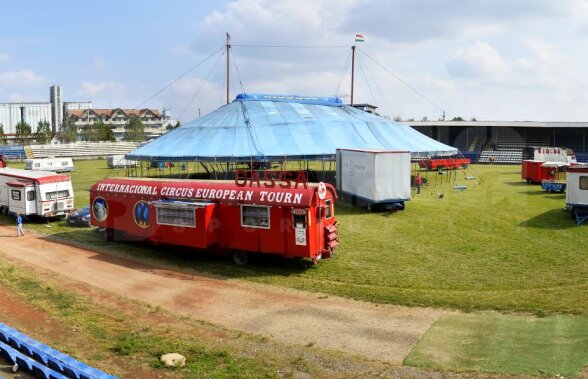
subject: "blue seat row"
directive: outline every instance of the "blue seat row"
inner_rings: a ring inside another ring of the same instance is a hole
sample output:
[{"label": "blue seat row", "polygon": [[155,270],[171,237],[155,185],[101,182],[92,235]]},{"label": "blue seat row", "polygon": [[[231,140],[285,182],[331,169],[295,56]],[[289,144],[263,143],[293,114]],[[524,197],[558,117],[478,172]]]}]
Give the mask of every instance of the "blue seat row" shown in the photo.
[{"label": "blue seat row", "polygon": [[68,379],[67,377],[47,367],[4,343],[0,341],[0,353],[4,358],[8,360],[13,364],[17,364],[21,368],[31,373],[36,376],[47,379]]},{"label": "blue seat row", "polygon": [[41,363],[47,368],[55,371],[69,378],[82,379],[115,379],[117,378],[85,364],[57,350],[51,348],[9,327],[4,324],[0,323],[0,343],[3,343],[36,361]]}]

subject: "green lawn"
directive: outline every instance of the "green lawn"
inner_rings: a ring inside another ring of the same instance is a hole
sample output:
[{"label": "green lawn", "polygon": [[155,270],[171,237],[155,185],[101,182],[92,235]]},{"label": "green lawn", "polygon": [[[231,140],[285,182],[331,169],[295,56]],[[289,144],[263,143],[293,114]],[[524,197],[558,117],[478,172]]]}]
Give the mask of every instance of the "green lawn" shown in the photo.
[{"label": "green lawn", "polygon": [[[246,268],[232,266],[227,260],[196,252],[121,244],[108,244],[110,251],[159,260],[188,269],[300,289],[327,293],[374,302],[453,308],[464,310],[483,309],[545,313],[588,313],[588,239],[587,226],[576,226],[562,209],[565,204],[565,194],[546,194],[538,186],[525,184],[520,180],[520,166],[472,166],[472,172],[458,172],[455,184],[465,184],[469,188],[461,192],[453,189],[454,182],[449,177],[432,173],[423,176],[431,183],[408,203],[405,211],[394,213],[372,213],[339,202],[335,213],[340,223],[341,244],[336,258],[322,261],[316,268],[302,262],[277,259],[259,259]],[[124,170],[113,171],[107,168],[105,160],[75,161],[76,169],[72,176],[76,193],[76,206],[88,204],[88,189],[95,181],[109,176],[126,174]],[[54,222],[49,229],[41,225],[27,225],[47,233],[57,234],[62,238],[87,240],[100,244],[94,233]],[[473,174],[482,180],[465,180],[464,176]]]},{"label": "green lawn", "polygon": [[[418,343],[404,362],[408,365],[448,370],[548,375],[576,375],[588,362],[588,239],[587,225],[578,227],[562,209],[565,204],[565,194],[547,194],[538,187],[521,182],[519,166],[473,166],[471,172],[460,172],[454,177],[430,173],[423,176],[430,183],[408,203],[405,211],[394,213],[373,213],[338,202],[336,213],[340,226],[341,243],[337,256],[313,266],[307,262],[268,257],[255,260],[248,267],[235,267],[227,259],[196,251],[121,243],[106,243],[90,228],[72,228],[62,222],[27,224],[26,227],[61,238],[107,249],[112,253],[153,260],[181,269],[354,298],[372,302],[449,308],[466,311],[479,310],[483,312],[449,314],[439,319]],[[75,162],[76,170],[72,175],[78,208],[88,203],[88,189],[98,179],[125,174],[125,170],[109,170],[104,160]],[[121,333],[115,347],[125,354],[144,342],[141,336]],[[253,371],[258,367],[246,362],[231,361],[225,374],[241,363]],[[455,184],[468,185],[465,191],[453,190]],[[168,173],[160,170],[149,170],[153,176]],[[524,312],[513,315],[483,311]],[[465,180],[465,176],[476,175],[476,180]]]},{"label": "green lawn", "polygon": [[494,313],[479,314],[446,316],[437,321],[419,341],[413,350],[405,360],[405,364],[436,369],[465,370],[488,372],[527,374],[531,375],[568,376],[576,375],[588,362],[588,316],[565,316],[561,315],[531,319],[523,316],[501,315]]}]

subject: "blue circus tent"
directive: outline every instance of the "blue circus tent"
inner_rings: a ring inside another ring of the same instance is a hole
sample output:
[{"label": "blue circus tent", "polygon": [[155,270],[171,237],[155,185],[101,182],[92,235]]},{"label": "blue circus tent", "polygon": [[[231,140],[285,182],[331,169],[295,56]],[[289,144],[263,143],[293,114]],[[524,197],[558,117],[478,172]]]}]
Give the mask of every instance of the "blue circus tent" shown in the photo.
[{"label": "blue circus tent", "polygon": [[411,152],[414,157],[452,155],[458,153],[456,149],[428,137],[406,125],[345,105],[339,97],[310,97],[281,95],[239,94],[234,101],[198,119],[177,128],[127,154],[127,159],[158,161],[213,161],[218,162],[241,161],[272,161],[330,159],[334,157],[338,148],[398,150]]}]

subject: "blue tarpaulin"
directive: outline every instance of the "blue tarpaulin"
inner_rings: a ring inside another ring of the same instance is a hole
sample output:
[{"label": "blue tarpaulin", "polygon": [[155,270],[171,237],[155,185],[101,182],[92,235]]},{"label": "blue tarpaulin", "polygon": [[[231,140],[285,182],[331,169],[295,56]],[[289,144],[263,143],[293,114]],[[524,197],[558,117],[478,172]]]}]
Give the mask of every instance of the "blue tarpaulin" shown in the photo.
[{"label": "blue tarpaulin", "polygon": [[235,100],[211,113],[177,128],[127,154],[128,159],[142,160],[179,161],[224,161],[330,159],[334,157],[337,148],[358,149],[376,149],[410,151],[413,156],[435,156],[457,154],[457,149],[441,143],[422,134],[408,126],[346,105],[338,97],[315,97],[284,95],[240,94]]}]

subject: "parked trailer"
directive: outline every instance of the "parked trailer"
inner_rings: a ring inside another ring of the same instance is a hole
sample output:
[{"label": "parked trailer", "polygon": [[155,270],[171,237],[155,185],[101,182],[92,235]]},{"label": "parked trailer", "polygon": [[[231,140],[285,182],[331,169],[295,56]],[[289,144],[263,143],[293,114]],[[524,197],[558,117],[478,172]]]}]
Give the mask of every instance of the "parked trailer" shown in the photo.
[{"label": "parked trailer", "polygon": [[573,166],[568,169],[567,178],[566,207],[567,208],[571,209],[571,215],[578,225],[579,225],[588,219],[588,164],[581,164]]},{"label": "parked trailer", "polygon": [[540,184],[543,180],[552,181],[556,179],[556,168],[548,166],[544,166],[545,161],[533,160],[523,160],[522,163],[522,167],[521,178],[530,184],[531,183]]},{"label": "parked trailer", "polygon": [[99,181],[90,189],[91,213],[91,224],[106,229],[107,240],[115,238],[186,246],[201,249],[215,249],[230,252],[236,264],[247,264],[249,253],[276,254],[288,257],[310,258],[316,263],[320,258],[329,258],[339,244],[334,210],[336,195],[334,188],[329,184],[295,181],[273,171],[264,173],[261,179],[256,171],[248,180],[242,171],[235,174],[235,181],[218,181],[129,178],[115,178]]},{"label": "parked trailer", "polygon": [[9,168],[0,168],[0,210],[3,214],[14,213],[19,213],[26,216],[33,215],[44,217],[56,217],[63,216],[75,210],[74,205],[74,194],[70,178],[69,176],[45,171],[32,171]]},{"label": "parked trailer", "polygon": [[433,170],[450,169],[467,168],[471,163],[471,158],[430,158],[428,159],[420,159],[417,161],[421,169]]},{"label": "parked trailer", "polygon": [[384,207],[402,210],[404,209],[404,202],[411,199],[411,175],[410,152],[406,151],[371,150],[343,149],[337,149],[336,157],[337,175],[337,189],[344,197],[348,197],[355,206],[358,201],[367,203],[368,209],[375,209]]},{"label": "parked trailer", "polygon": [[129,160],[125,158],[125,155],[112,155],[114,156],[109,156],[107,159],[107,163],[108,167],[112,168],[133,167],[137,166],[138,162],[133,160]]},{"label": "parked trailer", "polygon": [[25,159],[25,169],[35,171],[50,171],[60,173],[65,172],[69,172],[74,171],[74,166],[73,162],[71,158],[45,158],[41,159]]}]

